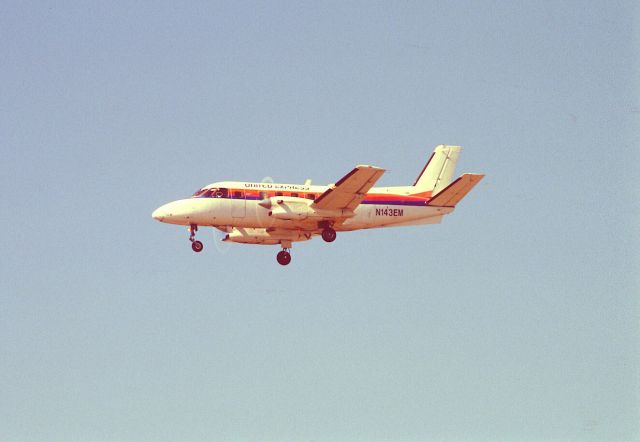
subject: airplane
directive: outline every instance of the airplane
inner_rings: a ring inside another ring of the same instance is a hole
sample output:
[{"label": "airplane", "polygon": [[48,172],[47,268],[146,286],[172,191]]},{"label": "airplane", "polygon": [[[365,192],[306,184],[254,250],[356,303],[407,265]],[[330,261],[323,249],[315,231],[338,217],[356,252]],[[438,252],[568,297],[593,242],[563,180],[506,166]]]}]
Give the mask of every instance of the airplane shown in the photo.
[{"label": "airplane", "polygon": [[311,185],[310,179],[303,184],[286,184],[226,181],[212,183],[196,191],[191,197],[170,202],[153,211],[152,217],[160,222],[188,226],[192,250],[200,253],[204,244],[194,238],[199,226],[210,226],[227,233],[222,241],[246,244],[280,245],[282,250],[277,254],[277,262],[286,267],[292,260],[290,252],[293,242],[306,241],[318,235],[326,242],[334,242],[337,233],[365,229],[433,224],[440,223],[444,215],[450,214],[471,189],[483,178],[484,174],[466,173],[452,181],[455,167],[461,150],[460,146],[438,145],[412,186],[373,187],[386,170],[372,165],[358,165],[335,183],[324,186]]}]

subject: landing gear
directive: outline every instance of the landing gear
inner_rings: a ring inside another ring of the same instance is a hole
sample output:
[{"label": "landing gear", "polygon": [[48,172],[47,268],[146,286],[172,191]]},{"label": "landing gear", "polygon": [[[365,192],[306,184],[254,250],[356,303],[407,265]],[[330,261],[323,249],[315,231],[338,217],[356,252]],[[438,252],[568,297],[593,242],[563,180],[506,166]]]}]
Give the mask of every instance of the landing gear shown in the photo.
[{"label": "landing gear", "polygon": [[290,253],[286,250],[281,250],[277,255],[277,262],[282,265],[284,266],[288,265],[291,261],[292,258]]},{"label": "landing gear", "polygon": [[189,230],[190,234],[189,239],[192,244],[191,246],[193,251],[197,253],[201,252],[202,251],[204,246],[203,245],[201,241],[195,240],[195,233],[198,229],[198,226],[194,224],[190,224]]},{"label": "landing gear", "polygon": [[335,230],[329,227],[326,227],[322,232],[321,234],[322,238],[325,242],[333,242],[336,238],[337,234]]},{"label": "landing gear", "polygon": [[292,241],[288,240],[283,240],[280,242],[282,249],[278,254],[276,258],[278,263],[284,266],[288,265],[291,261],[292,257],[289,251],[292,246]]}]

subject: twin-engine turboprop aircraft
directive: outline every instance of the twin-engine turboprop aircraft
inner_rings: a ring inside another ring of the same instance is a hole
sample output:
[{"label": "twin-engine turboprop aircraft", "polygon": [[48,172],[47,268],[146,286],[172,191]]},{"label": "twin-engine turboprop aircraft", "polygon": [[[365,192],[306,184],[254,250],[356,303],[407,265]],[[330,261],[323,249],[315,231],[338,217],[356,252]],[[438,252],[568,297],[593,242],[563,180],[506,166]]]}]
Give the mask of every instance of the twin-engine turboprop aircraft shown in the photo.
[{"label": "twin-engine turboprop aircraft", "polygon": [[277,255],[277,262],[284,266],[291,262],[290,250],[293,242],[308,240],[319,234],[325,242],[333,242],[338,232],[376,228],[440,223],[444,215],[451,213],[463,197],[483,178],[484,174],[464,174],[452,182],[453,173],[461,148],[457,146],[438,145],[413,186],[372,187],[386,170],[374,166],[359,165],[334,184],[326,186],[312,186],[309,180],[304,185],[224,181],[207,185],[188,198],[166,204],[152,212],[152,217],[161,222],[189,226],[193,252],[202,252],[203,244],[194,238],[199,226],[212,226],[227,233],[223,241],[250,244],[278,244],[283,248]]}]

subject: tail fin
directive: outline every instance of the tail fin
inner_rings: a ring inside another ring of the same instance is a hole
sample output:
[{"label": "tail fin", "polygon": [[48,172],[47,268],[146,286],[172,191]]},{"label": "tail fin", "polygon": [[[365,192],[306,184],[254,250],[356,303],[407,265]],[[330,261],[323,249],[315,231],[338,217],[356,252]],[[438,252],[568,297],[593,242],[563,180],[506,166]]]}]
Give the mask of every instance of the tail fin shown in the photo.
[{"label": "tail fin", "polygon": [[457,161],[461,150],[461,146],[437,145],[429,160],[416,180],[414,184],[415,190],[419,193],[431,192],[432,196],[436,194],[446,187],[451,183]]},{"label": "tail fin", "polygon": [[453,207],[457,205],[461,199],[465,197],[467,194],[484,176],[483,174],[463,174],[452,183],[429,200],[427,205],[432,206],[440,206]]}]

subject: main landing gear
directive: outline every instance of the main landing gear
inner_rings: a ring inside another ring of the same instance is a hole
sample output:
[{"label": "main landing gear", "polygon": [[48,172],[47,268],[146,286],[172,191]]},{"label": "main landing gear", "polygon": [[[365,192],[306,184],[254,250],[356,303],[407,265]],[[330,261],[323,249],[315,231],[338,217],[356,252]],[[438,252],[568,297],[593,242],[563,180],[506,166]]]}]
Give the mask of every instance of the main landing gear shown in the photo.
[{"label": "main landing gear", "polygon": [[321,234],[322,239],[326,242],[331,242],[335,241],[337,235],[335,230],[332,227],[332,223],[329,221],[322,221],[318,223],[318,228],[322,229]]},{"label": "main landing gear", "polygon": [[278,252],[277,257],[277,262],[282,265],[284,266],[288,265],[291,261],[292,257],[288,250],[283,249],[282,251]]},{"label": "main landing gear", "polygon": [[335,230],[330,227],[326,227],[322,232],[321,234],[322,238],[325,242],[331,242],[335,241],[337,234]]},{"label": "main landing gear", "polygon": [[189,239],[192,244],[191,245],[193,251],[198,253],[202,251],[203,249],[203,245],[201,241],[195,240],[195,233],[198,229],[198,226],[194,224],[190,224],[189,230],[190,234]]},{"label": "main landing gear", "polygon": [[282,250],[278,253],[276,257],[278,263],[284,266],[288,265],[291,261],[292,258],[290,252],[289,252],[292,246],[292,241],[286,240],[281,241]]}]

